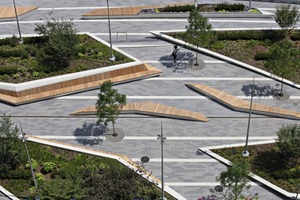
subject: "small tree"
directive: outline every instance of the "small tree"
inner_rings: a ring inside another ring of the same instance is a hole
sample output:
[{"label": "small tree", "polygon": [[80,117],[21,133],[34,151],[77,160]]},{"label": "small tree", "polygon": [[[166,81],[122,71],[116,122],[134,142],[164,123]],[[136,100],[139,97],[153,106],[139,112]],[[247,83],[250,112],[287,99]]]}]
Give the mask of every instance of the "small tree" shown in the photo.
[{"label": "small tree", "polygon": [[[218,196],[222,199],[231,200],[238,200],[239,198],[243,198],[245,197],[241,194],[244,190],[248,190],[251,186],[248,184],[249,180],[247,178],[250,172],[250,166],[248,162],[244,161],[236,161],[230,166],[229,166],[227,170],[222,172],[221,173],[219,177],[217,177],[217,181],[220,181],[221,186],[225,189],[225,190],[220,193],[213,190],[210,191],[215,195]],[[256,193],[253,198],[257,198],[257,194]]]},{"label": "small tree", "polygon": [[277,23],[281,28],[285,36],[288,36],[294,28],[298,21],[300,14],[299,9],[296,7],[291,7],[291,5],[283,5],[276,9],[275,16],[275,20]]},{"label": "small tree", "polygon": [[270,70],[274,73],[282,77],[281,86],[281,88],[279,96],[283,96],[283,78],[292,78],[296,76],[296,73],[294,73],[293,68],[300,65],[297,61],[297,54],[300,54],[297,50],[293,48],[293,45],[289,42],[285,40],[274,44],[270,51],[271,55],[271,58],[267,60],[266,64],[265,62],[265,67]]},{"label": "small tree", "polygon": [[186,27],[186,34],[185,34],[188,41],[189,41],[197,46],[196,59],[196,64],[194,65],[198,65],[197,61],[198,59],[198,50],[199,46],[203,46],[204,47],[206,46],[215,40],[215,35],[213,31],[212,30],[212,26],[208,21],[208,19],[204,17],[196,10],[192,10],[190,13],[188,20],[189,25],[187,26]]},{"label": "small tree", "polygon": [[15,169],[21,160],[22,156],[21,142],[18,137],[19,133],[17,126],[14,126],[12,120],[11,122],[10,116],[6,116],[5,114],[1,117],[0,122],[0,172],[6,173],[6,172],[10,170]]},{"label": "small tree", "polygon": [[70,62],[76,54],[76,46],[79,42],[78,36],[76,34],[76,30],[72,21],[58,20],[52,17],[52,19],[47,21],[46,24],[36,24],[35,32],[41,35],[45,38],[47,42],[44,48],[45,52],[49,57],[49,58],[53,63],[54,67],[63,67],[68,66]]},{"label": "small tree", "polygon": [[115,135],[115,130],[114,126],[115,122],[118,117],[120,113],[119,109],[126,104],[126,95],[118,93],[118,90],[112,88],[113,83],[110,81],[105,81],[100,87],[100,92],[98,95],[98,99],[96,104],[97,114],[98,119],[97,124],[101,124],[102,122],[106,127],[108,123],[108,122],[112,122],[113,128],[113,132]]},{"label": "small tree", "polygon": [[295,125],[291,125],[283,126],[277,133],[278,139],[276,139],[276,144],[280,152],[284,158],[283,160],[285,160],[288,164],[292,166],[296,166],[300,156],[300,125],[294,124]]}]

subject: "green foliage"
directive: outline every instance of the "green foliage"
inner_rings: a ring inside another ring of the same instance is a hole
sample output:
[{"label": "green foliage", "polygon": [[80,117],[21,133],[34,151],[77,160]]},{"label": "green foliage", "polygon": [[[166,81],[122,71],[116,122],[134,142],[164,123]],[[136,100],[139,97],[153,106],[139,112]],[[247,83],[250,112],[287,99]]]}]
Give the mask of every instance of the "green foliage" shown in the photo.
[{"label": "green foliage", "polygon": [[211,43],[215,40],[215,36],[213,30],[212,32],[212,27],[207,18],[203,17],[198,11],[193,10],[190,14],[188,21],[189,25],[187,26],[186,27],[186,32],[185,36],[187,37],[188,41],[190,41],[198,47],[201,45],[202,47],[206,47],[207,45]]},{"label": "green foliage", "polygon": [[47,58],[54,62],[53,63],[54,67],[64,67],[68,66],[71,60],[75,57],[76,53],[76,46],[79,42],[74,25],[71,21],[61,20],[57,20],[53,18],[45,23],[47,24],[36,24],[35,32],[41,35],[48,40],[47,41],[44,49],[46,53],[49,57]]},{"label": "green foliage", "polygon": [[248,162],[249,161],[234,161],[231,166],[228,167],[227,171],[223,171],[217,179],[225,190],[220,195],[226,199],[237,200],[244,197],[241,193],[245,190],[247,190],[251,187],[248,183],[249,181],[247,178],[249,174],[250,170],[250,166]]},{"label": "green foliage", "polygon": [[297,161],[300,156],[300,125],[294,124],[296,125],[291,125],[283,126],[277,133],[278,139],[276,140],[276,144],[281,154],[284,158],[283,160],[284,160],[291,166],[295,166],[298,164]]},{"label": "green foliage", "polygon": [[163,7],[163,12],[189,12],[193,10],[195,10],[195,6],[194,5],[190,5],[186,4],[188,5],[182,5],[168,6],[164,8]]},{"label": "green foliage", "polygon": [[12,47],[17,46],[19,41],[19,38],[14,35],[10,38],[6,38],[0,39],[0,46],[8,45]]},{"label": "green foliage", "polygon": [[297,57],[299,57],[299,51],[293,47],[293,45],[289,42],[285,40],[284,40],[273,45],[270,51],[271,55],[272,55],[270,59],[269,58],[265,64],[265,67],[270,70],[274,73],[279,75],[282,77],[287,78],[291,78],[296,76],[297,74],[294,73],[293,69],[295,68],[299,68],[299,63]]},{"label": "green foliage", "polygon": [[12,57],[16,57],[27,58],[29,55],[29,53],[25,51],[24,46],[20,46],[22,45],[16,47],[4,46],[0,46],[0,57],[5,58]]},{"label": "green foliage", "polygon": [[275,16],[275,20],[279,26],[280,26],[286,37],[287,36],[288,36],[294,28],[297,23],[299,19],[300,13],[298,8],[294,6],[293,8],[291,5],[283,5],[276,9]]},{"label": "green foliage", "polygon": [[[31,165],[34,171],[35,170],[36,170],[39,165],[37,161],[35,159],[31,159]],[[28,160],[25,166],[27,169],[30,169],[30,164]]]},{"label": "green foliage", "polygon": [[254,58],[256,60],[267,60],[271,58],[272,56],[273,55],[269,52],[259,52],[261,53],[257,53]]},{"label": "green foliage", "polygon": [[300,31],[293,31],[290,36],[290,39],[296,41],[296,40],[300,40]]},{"label": "green foliage", "polygon": [[18,137],[19,131],[18,129],[11,120],[10,116],[6,116],[5,114],[1,117],[0,122],[0,170],[1,174],[6,173],[10,170],[16,169],[17,165],[23,160],[21,159],[24,154],[22,152],[22,148],[23,146],[21,142]]},{"label": "green foliage", "polygon": [[229,4],[227,2],[223,2],[218,4],[217,5],[215,8],[216,11],[223,11],[221,10],[228,11],[243,11],[245,9],[245,5],[241,3]]},{"label": "green foliage", "polygon": [[5,75],[5,74],[9,75],[16,74],[18,71],[18,67],[16,66],[0,66],[0,75]]},{"label": "green foliage", "polygon": [[35,173],[35,178],[38,185],[41,185],[45,180],[45,178],[43,174],[38,172],[39,173]]},{"label": "green foliage", "polygon": [[218,40],[267,40],[265,39],[272,40],[280,40],[284,38],[284,37],[282,34],[282,32],[275,30],[266,30],[262,31],[252,30],[246,31],[217,31],[216,33]]},{"label": "green foliage", "polygon": [[42,164],[42,172],[45,173],[49,173],[55,169],[56,168],[56,164],[53,162],[45,162],[43,163]]},{"label": "green foliage", "polygon": [[126,95],[118,93],[118,90],[112,88],[113,83],[110,81],[106,81],[100,85],[100,92],[98,95],[98,99],[96,103],[97,115],[98,119],[97,124],[101,124],[102,122],[105,126],[109,123],[107,122],[112,122],[114,128],[115,121],[118,117],[120,112],[119,109],[126,104]]},{"label": "green foliage", "polygon": [[[50,180],[43,183],[40,188],[40,195],[41,199],[48,200],[56,199],[63,200],[69,200],[73,198],[78,199],[84,199],[88,190],[86,187],[83,187],[83,183],[82,179],[78,178],[68,179],[57,178]],[[98,188],[99,191],[103,191],[102,189]]]}]

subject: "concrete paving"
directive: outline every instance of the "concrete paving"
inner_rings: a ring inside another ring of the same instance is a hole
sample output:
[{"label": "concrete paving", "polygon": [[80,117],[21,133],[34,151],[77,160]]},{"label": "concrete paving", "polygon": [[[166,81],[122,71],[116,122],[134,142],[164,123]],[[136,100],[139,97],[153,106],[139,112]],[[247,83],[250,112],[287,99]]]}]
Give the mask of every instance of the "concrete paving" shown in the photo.
[{"label": "concrete paving", "polygon": [[[238,143],[244,143],[246,134],[248,114],[231,110],[186,87],[184,83],[202,83],[236,96],[249,99],[249,89],[254,75],[257,79],[256,84],[260,92],[260,97],[255,97],[254,102],[300,111],[300,91],[285,84],[284,89],[290,93],[293,98],[287,101],[277,101],[272,98],[272,91],[279,88],[279,83],[266,77],[205,55],[198,55],[205,61],[206,65],[202,70],[189,70],[178,72],[173,64],[169,62],[173,44],[157,39],[150,35],[148,31],[159,30],[184,29],[188,22],[182,19],[134,20],[112,20],[113,44],[118,46],[125,52],[162,70],[160,77],[116,85],[115,88],[128,96],[128,102],[149,101],[200,112],[208,116],[210,121],[206,123],[145,116],[141,115],[122,115],[117,121],[116,127],[123,129],[127,136],[121,143],[111,143],[106,140],[99,140],[80,139],[86,136],[98,136],[102,134],[93,129],[96,120],[96,116],[84,116],[76,117],[68,115],[79,109],[95,104],[98,90],[92,90],[69,95],[65,98],[55,98],[18,106],[11,106],[0,102],[0,111],[12,116],[13,121],[17,124],[21,121],[25,132],[32,135],[57,137],[59,141],[122,154],[135,159],[145,156],[150,156],[150,162],[146,164],[146,169],[153,172],[154,176],[160,177],[160,143],[156,139],[157,134],[160,134],[160,122],[164,123],[164,133],[167,138],[164,148],[164,158],[173,160],[165,163],[165,182],[187,199],[192,200],[210,194],[209,189],[218,184],[214,178],[227,168],[222,164],[217,162],[204,161],[210,156],[197,154],[197,148],[202,147]],[[80,20],[80,15],[96,7],[106,6],[105,1],[91,1],[87,3],[79,0],[58,2],[53,0],[45,1],[24,0],[21,5],[33,5],[40,6],[40,9],[20,17],[22,34],[32,34],[36,23],[40,23],[47,18],[48,8],[62,8],[53,12],[59,16],[74,19],[78,31],[88,31],[107,41],[108,37],[107,20]],[[267,137],[275,137],[279,128],[290,123],[300,123],[297,121],[256,115],[252,115],[250,131],[250,141],[260,141]],[[278,26],[272,20],[252,19],[210,19],[214,28],[273,28]],[[265,188],[255,184],[245,194],[259,193],[259,199],[269,200],[286,199]],[[15,22],[0,23],[0,35],[18,34]],[[137,0],[123,1],[112,0],[109,5],[116,6],[144,5],[145,3]],[[274,8],[279,5],[260,2],[253,2],[253,6],[265,8]],[[150,0],[146,4],[185,2],[180,0]],[[182,58],[185,53],[195,53],[181,47],[180,51]],[[124,33],[117,39],[116,32],[124,32],[128,33],[127,40]],[[0,1],[0,5],[11,5],[9,0]],[[90,129],[86,129],[83,125],[85,123],[89,124]],[[187,159],[192,162],[182,162],[182,159]],[[62,139],[61,135],[71,138]],[[200,162],[195,162],[194,158]]]}]

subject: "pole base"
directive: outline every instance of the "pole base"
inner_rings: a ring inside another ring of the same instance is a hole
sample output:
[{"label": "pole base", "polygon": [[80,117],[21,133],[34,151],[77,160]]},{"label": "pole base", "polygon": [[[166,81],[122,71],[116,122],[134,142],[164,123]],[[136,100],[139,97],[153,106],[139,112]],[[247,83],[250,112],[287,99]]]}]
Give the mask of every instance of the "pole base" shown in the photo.
[{"label": "pole base", "polygon": [[116,57],[112,55],[109,59],[111,61],[115,61]]},{"label": "pole base", "polygon": [[247,157],[249,156],[249,152],[246,150],[245,150],[242,152],[242,156]]}]

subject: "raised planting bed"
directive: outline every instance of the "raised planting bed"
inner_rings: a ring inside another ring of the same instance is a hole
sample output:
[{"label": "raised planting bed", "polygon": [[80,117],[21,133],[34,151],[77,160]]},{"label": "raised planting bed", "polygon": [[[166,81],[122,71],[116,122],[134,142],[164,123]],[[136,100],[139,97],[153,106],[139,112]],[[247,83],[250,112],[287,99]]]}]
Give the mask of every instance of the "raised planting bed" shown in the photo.
[{"label": "raised planting bed", "polygon": [[277,186],[285,190],[290,193],[297,193],[298,189],[298,186],[300,182],[300,158],[298,158],[298,165],[292,168],[288,167],[284,164],[284,160],[282,160],[282,156],[280,155],[276,146],[273,142],[269,144],[264,144],[249,146],[248,150],[250,154],[250,156],[246,158],[241,155],[241,153],[244,149],[244,147],[236,147],[217,149],[211,149],[211,151],[225,158],[230,161],[244,159],[248,159],[251,165],[251,172],[259,176]]},{"label": "raised planting bed", "polygon": [[[36,193],[30,170],[30,166],[27,162],[25,148],[21,151],[22,159],[15,168],[1,174],[0,185],[21,199],[29,197],[32,200],[37,193],[40,199],[58,199],[62,200],[77,199],[132,199],[136,198],[151,199],[159,199],[161,192],[159,188],[153,183],[149,182],[141,176],[115,159],[89,155],[84,153],[80,153],[55,147],[48,146],[32,142],[28,142],[28,147],[31,158],[32,164],[39,189]],[[166,193],[167,199],[175,199],[175,198]],[[22,142],[16,145],[24,146]]]}]

